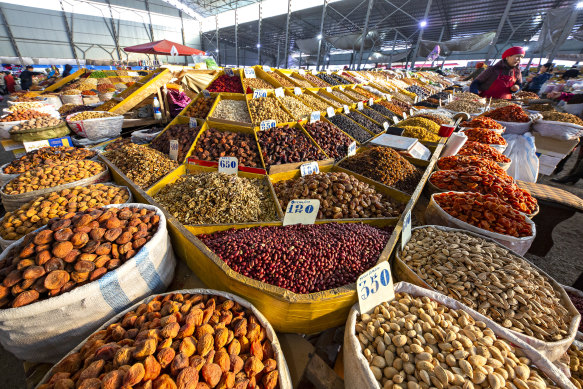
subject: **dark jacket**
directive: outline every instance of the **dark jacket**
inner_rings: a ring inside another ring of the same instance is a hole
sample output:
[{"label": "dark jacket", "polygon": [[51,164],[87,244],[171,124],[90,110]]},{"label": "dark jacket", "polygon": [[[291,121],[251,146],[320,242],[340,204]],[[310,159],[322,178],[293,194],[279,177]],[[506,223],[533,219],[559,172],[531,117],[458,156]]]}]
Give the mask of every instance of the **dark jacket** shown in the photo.
[{"label": "dark jacket", "polygon": [[552,76],[552,72],[546,72],[536,76],[530,81],[525,89],[527,91],[533,92],[538,94],[540,91],[544,83],[548,81]]},{"label": "dark jacket", "polygon": [[565,79],[574,78],[578,77],[580,73],[578,69],[576,68],[572,68],[564,72],[563,76],[562,74],[562,79]]},{"label": "dark jacket", "polygon": [[516,79],[515,85],[522,86],[522,76],[518,66],[514,68],[510,67],[505,60],[500,60],[498,63],[488,68],[475,79],[470,86],[470,91],[477,94],[489,89],[500,74],[507,75],[513,75]]},{"label": "dark jacket", "polygon": [[20,75],[21,85],[21,89],[26,90],[28,90],[32,85],[32,77],[35,75],[42,74],[38,72],[31,72],[27,70],[24,70]]},{"label": "dark jacket", "polygon": [[483,73],[486,69],[485,67],[480,67],[482,68],[478,68],[468,76],[467,77],[462,80],[464,81],[468,81],[476,79],[479,75]]}]

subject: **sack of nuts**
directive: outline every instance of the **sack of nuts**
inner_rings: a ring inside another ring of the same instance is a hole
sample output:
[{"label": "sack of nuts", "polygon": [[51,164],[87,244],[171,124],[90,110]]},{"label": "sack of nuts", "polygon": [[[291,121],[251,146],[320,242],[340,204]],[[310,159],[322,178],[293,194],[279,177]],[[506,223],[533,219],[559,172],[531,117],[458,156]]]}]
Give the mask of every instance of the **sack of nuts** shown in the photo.
[{"label": "sack of nuts", "polygon": [[552,363],[525,342],[501,326],[454,300],[438,293],[404,282],[400,282],[394,285],[395,301],[381,303],[369,314],[358,314],[358,304],[354,305],[348,317],[344,338],[344,378],[346,388],[372,389],[377,388],[463,388],[572,388],[568,378]]},{"label": "sack of nuts", "polygon": [[231,388],[292,389],[288,367],[275,332],[263,315],[252,305],[240,297],[224,292],[206,289],[191,289],[149,297],[113,318],[74,349],[51,369],[40,382],[39,389],[66,388],[116,388],[120,387],[161,388]]},{"label": "sack of nuts", "polygon": [[20,359],[35,362],[56,362],[104,322],[133,304],[149,295],[162,292],[172,281],[176,264],[166,225],[166,219],[161,210],[153,206],[141,204],[117,204],[52,219],[46,228],[32,232],[8,247],[0,256],[0,345]]}]

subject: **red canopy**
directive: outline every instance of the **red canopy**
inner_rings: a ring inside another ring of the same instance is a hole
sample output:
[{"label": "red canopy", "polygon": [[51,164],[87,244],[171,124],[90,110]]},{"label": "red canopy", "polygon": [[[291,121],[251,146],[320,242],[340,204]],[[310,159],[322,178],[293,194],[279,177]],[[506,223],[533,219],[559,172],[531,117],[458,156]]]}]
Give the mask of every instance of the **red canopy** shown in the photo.
[{"label": "red canopy", "polygon": [[176,55],[184,56],[195,55],[203,55],[206,53],[203,51],[186,46],[166,40],[157,41],[128,47],[124,48],[125,52],[130,52],[148,54],[169,55],[173,55],[173,47],[177,53]]}]

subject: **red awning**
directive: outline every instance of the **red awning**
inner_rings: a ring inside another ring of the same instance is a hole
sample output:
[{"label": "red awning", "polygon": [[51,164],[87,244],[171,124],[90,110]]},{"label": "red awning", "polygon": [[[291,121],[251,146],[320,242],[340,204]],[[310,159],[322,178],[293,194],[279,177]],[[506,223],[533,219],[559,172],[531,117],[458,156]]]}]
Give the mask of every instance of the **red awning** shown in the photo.
[{"label": "red awning", "polygon": [[173,47],[177,53],[176,55],[182,56],[197,55],[203,55],[206,53],[203,51],[186,46],[166,40],[161,40],[159,41],[151,42],[139,45],[132,46],[124,48],[125,52],[129,52],[147,54],[172,55],[174,50],[173,51]]}]

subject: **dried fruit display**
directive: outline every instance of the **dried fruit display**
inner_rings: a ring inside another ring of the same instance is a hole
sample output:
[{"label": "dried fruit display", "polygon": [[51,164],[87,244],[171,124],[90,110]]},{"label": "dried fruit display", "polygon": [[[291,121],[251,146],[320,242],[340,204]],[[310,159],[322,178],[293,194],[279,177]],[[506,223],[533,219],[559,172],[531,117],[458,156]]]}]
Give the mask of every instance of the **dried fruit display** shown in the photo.
[{"label": "dried fruit display", "polygon": [[53,374],[47,383],[40,385],[37,389],[78,388],[117,388],[194,389],[227,388],[244,389],[249,388],[272,389],[279,388],[279,372],[275,352],[263,326],[253,313],[236,302],[218,296],[195,294],[172,293],[157,296],[124,315],[122,319],[95,333],[84,343],[80,350],[67,356],[53,368]]},{"label": "dried fruit display", "polygon": [[569,123],[575,124],[583,127],[583,120],[576,116],[572,114],[560,112],[552,111],[542,111],[543,120],[554,121]]},{"label": "dried fruit display", "polygon": [[344,172],[332,172],[324,173],[320,173],[299,177],[274,183],[275,191],[282,209],[286,210],[288,202],[295,199],[317,199],[321,202],[318,214],[318,219],[363,218],[394,217],[399,215],[403,207],[402,205],[378,192],[374,187]]},{"label": "dried fruit display", "polygon": [[416,138],[421,141],[432,142],[439,142],[441,137],[421,127],[411,126],[404,126],[399,123],[398,127],[403,128],[402,136],[407,137]]},{"label": "dried fruit display", "polygon": [[482,194],[491,194],[496,196],[516,210],[528,214],[532,214],[537,210],[538,204],[537,200],[531,196],[529,192],[518,187],[512,178],[508,176],[504,177],[493,174],[485,170],[473,166],[471,167],[461,168],[454,170],[442,170],[431,173],[430,182],[438,188],[442,190],[465,192],[474,192]]},{"label": "dried fruit display", "polygon": [[254,89],[272,89],[276,88],[267,81],[259,78],[247,78],[243,79],[243,84],[245,89],[247,93],[252,93],[253,88]]},{"label": "dried fruit display", "polygon": [[409,126],[414,127],[420,127],[434,134],[438,134],[440,126],[435,122],[431,120],[421,117],[411,117],[398,123],[399,127]]},{"label": "dried fruit display", "polygon": [[507,174],[505,170],[501,168],[498,164],[491,160],[476,156],[455,155],[455,156],[442,157],[437,162],[437,167],[442,170],[454,170],[474,166],[505,178],[511,178]]},{"label": "dried fruit display", "polygon": [[4,189],[4,193],[8,195],[15,195],[53,187],[64,184],[92,177],[107,170],[107,169],[102,163],[89,160],[72,160],[74,161],[56,162],[52,162],[27,171],[21,174],[7,183]]},{"label": "dried fruit display", "polygon": [[96,156],[96,152],[90,149],[69,147],[44,147],[42,148],[28,152],[23,156],[10,162],[3,170],[3,173],[8,174],[16,174],[23,173],[31,169],[39,166],[48,162],[69,161],[87,159],[92,158]]},{"label": "dried fruit display", "polygon": [[479,103],[471,101],[455,100],[445,105],[445,108],[449,110],[458,112],[475,113],[481,113],[483,109],[483,105]]},{"label": "dried fruit display", "polygon": [[491,160],[495,162],[505,163],[509,163],[512,161],[508,157],[502,154],[495,149],[488,145],[476,142],[467,141],[458,153],[458,155],[467,156],[476,156]]},{"label": "dried fruit display", "polygon": [[301,129],[286,125],[283,127],[274,127],[257,133],[257,135],[266,167],[274,165],[315,160],[316,161],[326,159],[326,155],[309,139]]},{"label": "dried fruit display", "polygon": [[317,87],[325,88],[330,86],[331,85],[327,83],[320,78],[313,75],[314,74],[309,73],[305,73],[302,77]]},{"label": "dried fruit display", "polygon": [[427,119],[432,121],[439,125],[446,124],[444,125],[449,125],[453,124],[453,122],[451,118],[445,115],[443,115],[435,113],[419,113],[421,114],[417,114],[413,117],[418,117]]},{"label": "dried fruit display", "polygon": [[482,116],[490,118],[496,120],[508,122],[523,122],[525,123],[530,121],[530,117],[526,114],[522,108],[516,105],[508,105],[508,106],[497,108],[493,110],[487,112],[481,115]]},{"label": "dried fruit display", "polygon": [[[213,234],[196,236],[213,252],[235,271],[243,275],[271,285],[277,286],[299,294],[308,294],[340,287],[355,282],[359,275],[375,265],[391,234],[391,229],[380,229],[366,224],[354,223],[327,223],[315,225],[305,225],[273,226],[238,229],[217,232]],[[264,245],[260,242],[271,242]]]},{"label": "dried fruit display", "polygon": [[493,195],[484,195],[477,193],[461,193],[448,192],[432,196],[436,203],[447,213],[451,216],[472,225],[492,232],[515,237],[523,237],[532,236],[532,230],[531,226],[527,221],[525,215],[515,210],[497,197]]},{"label": "dried fruit display", "polygon": [[523,91],[519,91],[513,95],[514,98],[519,99],[537,99],[541,98],[536,94],[538,93]]},{"label": "dried fruit display", "polygon": [[219,129],[209,128],[201,134],[192,153],[192,157],[202,160],[218,162],[219,158],[225,156],[230,156],[238,158],[239,165],[250,167],[262,167],[262,165],[256,140],[252,134],[218,130]]},{"label": "dried fruit display", "polygon": [[274,120],[278,123],[294,122],[293,118],[281,107],[278,101],[275,97],[268,96],[268,97],[255,98],[248,101],[249,113],[253,121],[257,125],[259,125],[261,121],[268,120]]},{"label": "dried fruit display", "polygon": [[356,123],[342,114],[338,114],[328,118],[328,120],[338,127],[343,131],[351,136],[362,144],[374,136]]},{"label": "dried fruit display", "polygon": [[345,115],[362,126],[375,134],[379,134],[385,131],[382,126],[375,123],[369,119],[365,116],[355,111],[352,111]]},{"label": "dried fruit display", "polygon": [[25,121],[37,118],[50,118],[51,116],[50,114],[43,112],[31,109],[27,110],[17,111],[7,115],[0,118],[0,122],[8,122],[21,121]]},{"label": "dried fruit display", "polygon": [[210,92],[215,92],[236,93],[240,94],[244,93],[242,84],[240,79],[237,75],[231,76],[224,74],[217,77],[207,89]]},{"label": "dried fruit display", "polygon": [[[484,322],[476,321],[466,312],[460,309],[451,309],[427,297],[416,297],[405,292],[398,292],[392,302],[385,302],[375,307],[373,313],[360,315],[354,329],[370,369],[378,383],[378,387],[391,388],[397,387],[402,388],[516,388],[559,389],[556,385],[545,376],[522,351],[509,342],[497,336]],[[425,339],[425,343],[420,344],[419,338]],[[448,347],[453,343],[458,347]]]},{"label": "dried fruit display", "polygon": [[205,119],[209,113],[216,98],[214,97],[200,97],[193,102],[187,109],[185,113],[187,116],[197,118]]},{"label": "dried fruit display", "polygon": [[475,128],[499,129],[505,128],[499,123],[492,119],[488,117],[479,116],[474,118],[470,121],[465,121],[460,124],[460,127]]},{"label": "dried fruit display", "polygon": [[148,242],[158,229],[159,217],[155,212],[144,208],[126,207],[122,208],[99,208],[76,213],[67,213],[63,217],[52,219],[46,229],[27,235],[21,244],[12,247],[10,253],[0,261],[0,308],[15,308],[30,304],[36,301],[56,296],[98,279],[108,272],[115,269],[131,258]]},{"label": "dried fruit display", "polygon": [[[398,102],[394,101],[389,102],[389,101],[382,100],[377,103],[374,104],[378,104],[382,105],[393,113],[393,115],[398,115],[396,116],[402,117],[404,112],[404,109],[408,109],[409,108],[400,107],[398,106]],[[374,106],[372,107],[374,110]]]},{"label": "dried fruit display", "polygon": [[304,128],[329,157],[339,160],[347,155],[348,147],[354,141],[337,127],[330,123],[319,120],[313,123],[308,123],[304,125]]},{"label": "dried fruit display", "polygon": [[287,88],[292,88],[296,85],[292,83],[288,78],[288,77],[281,75],[275,72],[270,72],[269,75],[270,76],[277,80],[281,86]]},{"label": "dried fruit display", "polygon": [[190,149],[201,127],[191,127],[187,124],[176,124],[169,127],[158,136],[151,142],[150,147],[163,153],[169,156],[170,150],[170,140],[178,140],[178,146],[177,161],[183,161]]},{"label": "dried fruit display", "polygon": [[495,131],[483,128],[472,128],[466,129],[463,133],[468,137],[468,141],[471,141],[486,144],[507,145],[507,141],[503,137],[497,133]]}]

